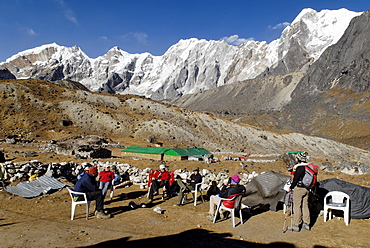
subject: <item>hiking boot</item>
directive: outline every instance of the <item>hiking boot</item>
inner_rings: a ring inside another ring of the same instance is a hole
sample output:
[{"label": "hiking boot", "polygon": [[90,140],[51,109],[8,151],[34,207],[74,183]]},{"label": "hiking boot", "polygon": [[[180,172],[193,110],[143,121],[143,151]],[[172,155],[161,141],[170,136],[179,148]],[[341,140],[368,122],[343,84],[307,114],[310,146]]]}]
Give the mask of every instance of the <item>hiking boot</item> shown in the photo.
[{"label": "hiking boot", "polygon": [[303,223],[302,225],[302,229],[307,229],[305,230],[310,231],[310,227],[309,224]]},{"label": "hiking boot", "polygon": [[213,215],[209,215],[205,217],[207,218],[205,219],[207,219],[213,222],[214,216]]},{"label": "hiking boot", "polygon": [[109,214],[103,213],[105,212],[99,212],[96,214],[96,218],[101,219],[107,219],[111,218],[111,215]]},{"label": "hiking boot", "polygon": [[96,210],[95,211],[94,213],[95,217],[98,213],[102,212],[106,214],[108,214],[108,210],[105,209],[104,211],[104,209],[100,211],[100,212]]},{"label": "hiking boot", "polygon": [[290,225],[292,226],[287,226],[287,230],[290,230],[295,232],[299,232],[300,231],[298,226],[294,225]]}]

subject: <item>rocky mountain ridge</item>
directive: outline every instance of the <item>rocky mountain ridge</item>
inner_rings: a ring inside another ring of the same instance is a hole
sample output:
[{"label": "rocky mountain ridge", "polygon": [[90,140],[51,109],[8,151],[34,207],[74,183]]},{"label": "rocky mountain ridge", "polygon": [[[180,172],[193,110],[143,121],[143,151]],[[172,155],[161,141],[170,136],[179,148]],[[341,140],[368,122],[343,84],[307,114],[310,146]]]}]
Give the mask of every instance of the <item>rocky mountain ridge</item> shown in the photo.
[{"label": "rocky mountain ridge", "polygon": [[344,9],[316,11],[311,9],[304,9],[290,25],[284,29],[280,38],[270,43],[255,41],[249,41],[238,47],[232,46],[223,41],[210,41],[194,39],[182,40],[168,49],[164,56],[154,56],[148,53],[138,54],[129,54],[115,47],[110,50],[104,55],[94,59],[90,58],[78,47],[65,47],[54,44],[45,45],[19,53],[6,60],[0,66],[7,69],[18,79],[27,78],[36,78],[51,81],[66,79],[79,82],[92,91],[127,94],[139,94],[156,100],[179,97],[186,94],[199,92],[232,83],[243,81],[248,79],[270,75],[278,75],[305,70],[312,62],[316,60],[327,47],[337,42],[347,27],[350,19],[361,14]]},{"label": "rocky mountain ridge", "polygon": [[[1,103],[0,116],[2,123],[0,130],[0,135],[16,135],[19,139],[31,141],[49,141],[84,134],[103,136],[113,140],[123,140],[126,145],[149,144],[148,139],[164,142],[166,147],[203,147],[213,152],[217,151],[234,153],[281,154],[289,150],[309,150],[311,156],[318,156],[338,160],[368,162],[369,152],[358,148],[322,138],[314,137],[296,133],[277,133],[266,131],[244,124],[237,123],[206,114],[166,105],[143,97],[101,94],[61,87],[45,81],[37,80],[8,80],[0,81]],[[67,122],[71,125],[60,125]]]}]

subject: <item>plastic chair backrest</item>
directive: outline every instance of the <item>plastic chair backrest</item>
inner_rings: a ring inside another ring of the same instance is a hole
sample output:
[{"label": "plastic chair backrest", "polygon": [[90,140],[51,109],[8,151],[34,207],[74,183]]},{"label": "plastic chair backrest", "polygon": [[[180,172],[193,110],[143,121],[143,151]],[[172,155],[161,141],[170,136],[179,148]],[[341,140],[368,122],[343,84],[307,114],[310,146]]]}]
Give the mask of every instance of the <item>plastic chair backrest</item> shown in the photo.
[{"label": "plastic chair backrest", "polygon": [[241,207],[241,202],[243,195],[244,194],[240,194],[236,196],[234,204],[234,209],[237,211],[239,211]]},{"label": "plastic chair backrest", "polygon": [[[73,191],[71,188],[67,187],[70,196],[72,201],[71,216],[71,220],[75,219],[74,218],[74,216],[76,205],[81,204],[87,204],[86,209],[86,219],[88,219],[90,206],[90,201],[87,200],[87,197],[85,193]],[[82,200],[76,200],[80,197],[78,196],[83,196],[84,199]]]},{"label": "plastic chair backrest", "polygon": [[[221,198],[222,206],[223,207],[230,209],[235,208],[237,209],[240,208],[241,199],[243,195],[243,193],[240,193],[232,195],[227,198]],[[226,205],[230,205],[231,202],[233,202],[233,206],[226,206]],[[228,203],[225,205],[224,203]]]},{"label": "plastic chair backrest", "polygon": [[327,198],[331,196],[332,200],[332,203],[345,203],[345,201],[349,199],[349,197],[346,193],[338,191],[332,191],[327,194],[325,198]]}]

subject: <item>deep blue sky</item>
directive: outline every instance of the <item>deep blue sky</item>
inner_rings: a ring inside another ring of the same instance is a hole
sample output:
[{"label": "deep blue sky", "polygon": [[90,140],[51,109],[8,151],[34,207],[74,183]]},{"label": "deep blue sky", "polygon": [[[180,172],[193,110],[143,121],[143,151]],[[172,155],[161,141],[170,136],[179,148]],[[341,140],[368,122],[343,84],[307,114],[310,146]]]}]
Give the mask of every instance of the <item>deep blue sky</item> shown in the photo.
[{"label": "deep blue sky", "polygon": [[305,8],[311,8],[316,10],[345,8],[358,12],[369,10],[370,5],[368,0],[288,0],[258,0],[254,1],[244,0],[82,0],[0,0],[0,62],[21,51],[54,42],[64,46],[79,46],[88,56],[93,58],[105,54],[110,48],[117,46],[121,49],[130,53],[139,53],[148,52],[154,55],[163,55],[166,50],[181,39],[195,38],[211,40],[217,40],[235,35],[240,39],[251,39],[269,42],[280,37],[281,32],[284,27],[283,23],[290,23]]}]

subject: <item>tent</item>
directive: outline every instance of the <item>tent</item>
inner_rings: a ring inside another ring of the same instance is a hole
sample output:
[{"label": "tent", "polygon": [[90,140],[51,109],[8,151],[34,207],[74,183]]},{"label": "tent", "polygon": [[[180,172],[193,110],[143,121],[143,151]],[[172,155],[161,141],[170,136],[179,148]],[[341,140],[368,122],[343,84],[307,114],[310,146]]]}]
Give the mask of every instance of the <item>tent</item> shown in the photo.
[{"label": "tent", "polygon": [[323,199],[327,192],[332,191],[341,191],[349,195],[350,199],[350,218],[357,219],[370,218],[370,188],[365,187],[347,182],[335,178],[319,181],[319,186],[318,193]]}]

